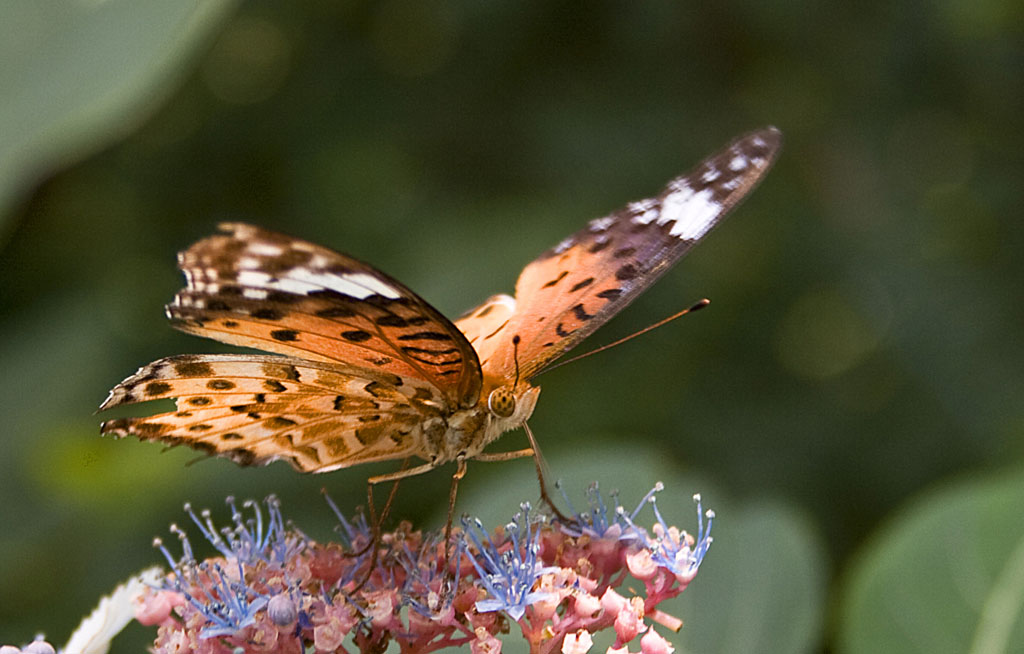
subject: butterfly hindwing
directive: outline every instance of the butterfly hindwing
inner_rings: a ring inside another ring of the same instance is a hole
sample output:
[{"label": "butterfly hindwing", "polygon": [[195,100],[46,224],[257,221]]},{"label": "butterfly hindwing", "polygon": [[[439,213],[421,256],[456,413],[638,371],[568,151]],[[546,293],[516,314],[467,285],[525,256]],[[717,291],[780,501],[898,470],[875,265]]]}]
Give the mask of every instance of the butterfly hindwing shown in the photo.
[{"label": "butterfly hindwing", "polygon": [[478,307],[467,313],[454,322],[463,333],[476,351],[482,367],[486,367],[491,355],[503,345],[502,335],[509,320],[515,313],[517,304],[515,299],[505,294],[498,294],[491,297]]},{"label": "butterfly hindwing", "polygon": [[[776,129],[768,128],[741,137],[688,174],[672,180],[658,196],[630,204],[609,216],[597,219],[533,261],[522,272],[516,285],[515,312],[491,339],[484,367],[485,374],[509,377],[514,374],[516,357],[524,379],[530,379],[616,314],[671,267],[751,191],[773,162],[782,138]],[[519,336],[517,347],[513,347],[513,337]]]},{"label": "butterfly hindwing", "polygon": [[144,418],[121,418],[104,422],[101,433],[186,445],[248,465],[285,459],[302,472],[321,472],[369,461],[402,458],[416,453],[416,426],[430,416],[439,415],[443,400],[428,384],[408,384],[397,376],[380,373],[369,376],[346,371],[337,366],[279,356],[209,355],[186,355],[159,360],[144,367],[113,389],[101,409],[144,401],[175,398],[177,410]]},{"label": "butterfly hindwing", "polygon": [[481,378],[476,352],[452,323],[406,287],[369,266],[330,249],[245,224],[223,224],[222,233],[201,240],[179,255],[179,266],[186,275],[187,285],[166,309],[178,329],[217,340],[314,361],[343,362],[347,365],[425,380],[439,389],[453,407],[472,406],[478,400]]}]

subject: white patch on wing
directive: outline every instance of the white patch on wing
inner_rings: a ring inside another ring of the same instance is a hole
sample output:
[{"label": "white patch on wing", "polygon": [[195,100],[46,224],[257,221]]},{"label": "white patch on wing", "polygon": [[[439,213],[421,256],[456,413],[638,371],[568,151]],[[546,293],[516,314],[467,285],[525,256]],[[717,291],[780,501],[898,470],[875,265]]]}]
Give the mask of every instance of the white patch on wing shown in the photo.
[{"label": "white patch on wing", "polygon": [[319,288],[327,288],[358,299],[365,299],[373,295],[379,295],[393,299],[401,297],[400,293],[377,278],[367,273],[345,273],[339,274],[313,271],[303,267],[296,267],[287,272],[287,276],[280,280],[280,284],[295,284],[311,286],[313,291]]},{"label": "white patch on wing", "polygon": [[251,253],[255,255],[261,256],[276,257],[281,255],[284,251],[281,246],[270,243],[255,241],[250,243],[247,249]]},{"label": "white patch on wing", "polygon": [[558,254],[562,254],[575,244],[575,239],[570,236],[559,243],[554,249],[554,253]]},{"label": "white patch on wing", "polygon": [[662,204],[662,212],[657,224],[663,225],[670,222],[674,222],[669,234],[681,239],[696,240],[701,238],[715,223],[723,207],[713,200],[713,194],[711,189],[705,189],[695,194],[691,188],[685,186],[664,197]]},{"label": "white patch on wing", "polygon": [[635,215],[632,219],[633,223],[648,224],[658,218],[661,212],[657,207],[653,207],[646,210],[641,214]]},{"label": "white patch on wing", "polygon": [[[238,283],[243,286],[245,291],[257,289],[278,290],[299,295],[304,295],[324,289],[329,289],[357,299],[365,299],[373,295],[379,295],[393,299],[400,298],[400,293],[380,280],[367,273],[344,273],[340,274],[314,271],[304,267],[295,267],[277,279],[259,270],[239,270],[237,277]],[[246,297],[262,299],[246,292]],[[264,290],[263,297],[267,296]]]},{"label": "white patch on wing", "polygon": [[633,202],[627,205],[630,213],[634,214],[631,218],[632,223],[648,224],[657,218],[660,214],[660,208],[658,203],[655,199],[649,198],[642,200]]},{"label": "white patch on wing", "polygon": [[239,257],[236,265],[238,269],[252,270],[261,267],[261,262],[258,258],[252,257]]},{"label": "white patch on wing", "polygon": [[606,217],[600,218],[590,221],[589,226],[590,231],[597,232],[607,231],[615,222],[615,218],[610,216]]},{"label": "white patch on wing", "polygon": [[237,282],[241,285],[247,287],[260,287],[275,288],[271,283],[271,278],[269,274],[256,270],[240,270],[237,275]]},{"label": "white patch on wing", "polygon": [[748,159],[741,155],[737,155],[732,158],[729,164],[729,168],[734,171],[738,171],[742,170],[747,167],[748,163]]}]

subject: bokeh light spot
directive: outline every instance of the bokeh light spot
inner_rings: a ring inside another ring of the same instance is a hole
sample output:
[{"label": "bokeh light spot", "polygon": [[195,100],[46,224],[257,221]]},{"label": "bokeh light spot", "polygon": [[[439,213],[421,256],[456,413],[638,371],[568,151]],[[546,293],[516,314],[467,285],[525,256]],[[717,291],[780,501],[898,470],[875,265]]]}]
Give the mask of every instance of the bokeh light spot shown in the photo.
[{"label": "bokeh light spot", "polygon": [[290,67],[290,47],[286,37],[277,24],[258,17],[244,17],[230,24],[214,47],[204,65],[203,78],[210,91],[221,100],[233,104],[254,104],[268,98],[278,90],[286,77]]},{"label": "bokeh light spot", "polygon": [[841,294],[833,289],[809,292],[797,300],[789,309],[780,324],[774,338],[775,353],[780,362],[789,370],[802,377],[821,380],[837,376],[858,365],[878,344],[878,337],[865,318],[859,314]]}]

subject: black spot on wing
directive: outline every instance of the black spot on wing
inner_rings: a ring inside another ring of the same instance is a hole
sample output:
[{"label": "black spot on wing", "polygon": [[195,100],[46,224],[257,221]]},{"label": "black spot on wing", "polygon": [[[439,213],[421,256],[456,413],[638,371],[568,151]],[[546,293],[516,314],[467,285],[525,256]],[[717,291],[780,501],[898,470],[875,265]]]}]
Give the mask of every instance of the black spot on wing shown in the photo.
[{"label": "black spot on wing", "polygon": [[340,333],[343,338],[351,342],[358,343],[364,342],[372,338],[371,334],[362,330],[353,330]]},{"label": "black spot on wing", "polygon": [[559,282],[568,275],[568,271],[561,271],[558,276],[554,279],[550,280],[544,284],[543,283],[543,288],[547,288],[555,286]]},{"label": "black spot on wing", "polygon": [[299,333],[295,330],[289,329],[282,329],[280,330],[274,330],[270,332],[270,336],[275,340],[283,342],[288,342],[297,341]]},{"label": "black spot on wing", "polygon": [[387,314],[376,319],[375,323],[380,326],[391,327],[405,327],[409,325],[408,320],[395,314]]},{"label": "black spot on wing", "polygon": [[283,429],[297,424],[295,421],[281,416],[273,416],[268,418],[263,422],[263,426],[271,430]]},{"label": "black spot on wing", "polygon": [[182,377],[204,377],[213,375],[213,369],[209,363],[198,361],[186,361],[179,361],[174,364],[175,372]]},{"label": "black spot on wing", "polygon": [[594,314],[587,314],[582,304],[576,304],[572,309],[573,312],[576,318],[581,321],[585,321],[589,320],[594,317]]},{"label": "black spot on wing", "polygon": [[251,316],[254,318],[271,321],[279,321],[284,317],[284,313],[272,308],[260,308],[251,312]]},{"label": "black spot on wing", "polygon": [[356,312],[350,308],[343,306],[332,306],[313,312],[317,317],[333,319],[334,318],[348,318],[356,316]]},{"label": "black spot on wing", "polygon": [[445,333],[430,331],[423,331],[399,336],[397,340],[404,341],[424,340],[443,341],[451,341],[452,339],[451,335]]},{"label": "black spot on wing", "polygon": [[150,382],[145,387],[144,391],[146,395],[152,396],[165,394],[171,390],[170,384],[163,382]]},{"label": "black spot on wing", "polygon": [[571,287],[570,292],[574,293],[590,285],[595,281],[595,277],[589,277],[575,284]]},{"label": "black spot on wing", "polygon": [[616,279],[623,281],[634,279],[639,273],[639,271],[634,264],[628,263],[617,269],[615,275]]},{"label": "black spot on wing", "polygon": [[364,386],[365,391],[374,397],[378,398],[387,397],[388,393],[384,385],[376,381],[372,381]]}]

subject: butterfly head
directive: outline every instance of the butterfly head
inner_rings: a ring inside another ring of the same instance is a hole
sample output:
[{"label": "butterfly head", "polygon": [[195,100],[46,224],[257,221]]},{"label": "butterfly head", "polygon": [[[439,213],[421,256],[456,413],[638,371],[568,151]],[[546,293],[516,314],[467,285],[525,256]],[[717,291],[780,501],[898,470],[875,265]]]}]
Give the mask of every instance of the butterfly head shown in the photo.
[{"label": "butterfly head", "polygon": [[486,399],[487,408],[494,420],[504,424],[506,429],[511,429],[520,425],[529,418],[533,411],[539,394],[540,388],[521,383],[516,387],[506,385],[500,386],[490,391]]}]

